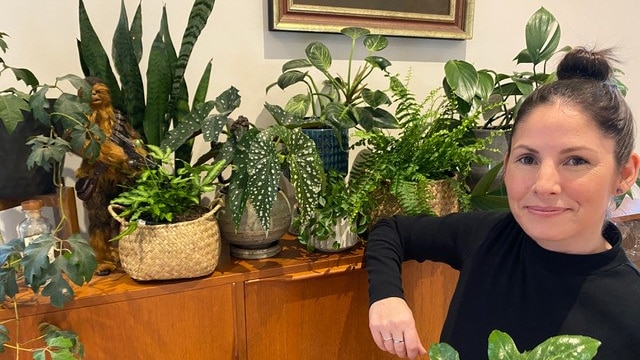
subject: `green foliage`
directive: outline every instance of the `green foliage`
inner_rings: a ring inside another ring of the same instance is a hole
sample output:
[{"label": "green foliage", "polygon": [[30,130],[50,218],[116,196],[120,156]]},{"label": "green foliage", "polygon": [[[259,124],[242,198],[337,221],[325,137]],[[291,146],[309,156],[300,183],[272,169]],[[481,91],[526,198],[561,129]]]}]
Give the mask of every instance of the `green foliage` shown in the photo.
[{"label": "green foliage", "polygon": [[[139,64],[142,57],[142,15],[140,3],[130,25],[123,0],[121,4],[120,17],[113,37],[111,58],[116,71],[112,69],[110,60],[92,25],[82,0],[80,0],[79,10],[80,39],[77,44],[84,75],[101,78],[110,88],[114,106],[126,114],[134,127],[143,137],[146,143],[158,146],[162,143],[171,125],[177,128],[183,121],[200,122],[209,115],[206,109],[211,109],[211,103],[204,105],[211,71],[211,64],[207,64],[197,88],[190,108],[188,91],[184,76],[192,51],[212,12],[215,0],[194,0],[192,8],[183,35],[179,52],[175,50],[170,34],[165,5],[160,22],[160,27],[150,48],[146,76],[146,100],[143,80]],[[193,141],[189,140],[176,150],[176,158],[187,164],[191,161]],[[118,73],[119,83],[114,74]]]},{"label": "green foliage", "polygon": [[[589,360],[594,358],[601,343],[597,340],[586,336],[568,335],[559,335],[547,339],[532,350],[520,353],[511,337],[507,334],[498,330],[495,330],[490,333],[488,344],[488,360],[549,360],[553,359],[574,360]],[[431,345],[429,352],[429,358],[433,360],[459,360],[459,355],[455,349],[445,342]]]},{"label": "green foliage", "polygon": [[369,196],[369,192],[362,187],[358,186],[350,186],[344,174],[339,174],[335,170],[331,170],[327,173],[326,181],[323,185],[318,198],[317,205],[314,210],[311,217],[307,223],[303,223],[297,216],[294,220],[294,225],[299,232],[298,239],[302,244],[307,244],[308,250],[313,251],[313,247],[311,243],[311,237],[321,241],[326,241],[335,237],[335,228],[336,222],[345,219],[350,223],[351,231],[356,234],[361,234],[366,230],[367,218],[367,214],[363,210],[363,206],[367,203]]},{"label": "green foliage", "polygon": [[525,28],[525,36],[526,46],[513,60],[518,64],[531,64],[531,71],[516,71],[509,75],[486,69],[478,70],[471,64],[462,60],[449,60],[445,65],[445,76],[443,83],[447,96],[455,100],[457,107],[457,112],[464,116],[481,108],[484,114],[484,128],[491,128],[502,129],[511,127],[515,115],[523,99],[541,85],[556,80],[555,72],[547,72],[547,63],[557,53],[569,51],[570,47],[564,47],[558,50],[561,34],[560,25],[552,14],[542,7],[529,18]]},{"label": "green foliage", "polygon": [[175,173],[164,167],[171,161],[172,149],[163,150],[155,145],[148,145],[150,151],[149,155],[157,162],[158,166],[148,167],[140,173],[131,186],[126,186],[124,191],[117,196],[111,203],[121,205],[123,209],[120,216],[128,220],[131,224],[135,224],[138,220],[151,221],[157,223],[169,223],[174,222],[176,216],[188,213],[192,209],[200,204],[202,194],[215,191],[217,178],[226,165],[223,159],[213,164],[205,164],[193,166],[187,163],[176,169]]},{"label": "green foliage", "polygon": [[[306,58],[287,61],[282,68],[282,73],[276,81],[267,87],[267,92],[276,85],[283,90],[295,84],[304,84],[306,92],[295,95],[288,101],[284,108],[266,102],[265,107],[279,124],[289,127],[330,127],[337,131],[358,126],[368,131],[374,128],[396,128],[398,124],[394,116],[379,106],[392,104],[390,99],[383,91],[368,89],[366,79],[376,71],[380,71],[387,76],[387,68],[392,64],[386,59],[374,54],[386,48],[388,44],[387,38],[381,35],[372,35],[368,29],[351,27],[342,29],[341,33],[351,39],[351,45],[346,76],[331,73],[332,57],[327,45],[316,41],[309,44],[305,50]],[[368,53],[358,70],[353,69],[353,56],[359,38],[363,38],[363,44]],[[309,71],[299,70],[314,67],[320,73],[317,80]]]},{"label": "green foliage", "polygon": [[[78,234],[74,234],[69,238],[64,240],[50,235],[42,235],[25,248],[23,239],[13,239],[0,246],[0,300],[13,302],[16,313],[16,317],[12,321],[16,321],[16,326],[20,327],[17,302],[17,297],[22,283],[36,295],[48,296],[52,305],[60,308],[74,297],[74,292],[68,281],[80,286],[90,281],[97,266],[96,258],[92,248],[84,238]],[[50,324],[42,323],[40,327],[42,337],[47,345],[43,348],[33,349],[26,348],[23,344],[10,344],[11,338],[8,328],[4,324],[0,325],[0,354],[7,348],[12,348],[18,351],[30,351],[33,355],[33,359],[75,359],[84,357],[84,349],[75,333],[61,330]],[[53,261],[49,256],[52,249],[54,254]]]},{"label": "green foliage", "polygon": [[399,134],[389,134],[379,130],[368,132],[355,132],[361,139],[360,144],[366,145],[366,150],[354,164],[351,171],[351,182],[370,189],[377,189],[383,184],[388,184],[390,193],[398,198],[404,212],[408,214],[434,213],[428,202],[429,192],[424,190],[435,180],[450,180],[464,209],[468,208],[469,203],[467,185],[456,179],[464,179],[470,171],[471,164],[484,161],[476,152],[485,146],[484,140],[475,137],[472,132],[480,112],[473,113],[459,119],[453,116],[455,104],[439,93],[439,89],[433,90],[422,102],[418,102],[414,94],[395,75],[391,79],[391,88],[394,100],[397,105],[396,114],[401,126]]}]

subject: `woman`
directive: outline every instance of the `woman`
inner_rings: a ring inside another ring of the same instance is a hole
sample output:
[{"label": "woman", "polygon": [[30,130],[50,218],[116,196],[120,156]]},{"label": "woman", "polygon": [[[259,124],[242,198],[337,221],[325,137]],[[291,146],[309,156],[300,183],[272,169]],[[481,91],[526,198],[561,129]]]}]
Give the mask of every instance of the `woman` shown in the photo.
[{"label": "woman", "polygon": [[580,47],[568,53],[557,67],[558,80],[539,88],[523,102],[514,125],[508,151],[504,159],[504,178],[511,212],[482,212],[455,214],[440,218],[426,217],[395,217],[380,221],[369,236],[366,254],[370,301],[369,319],[372,336],[378,347],[402,358],[414,358],[427,352],[419,338],[411,311],[404,300],[401,284],[401,262],[412,259],[444,262],[461,272],[440,339],[453,346],[464,360],[486,358],[489,333],[495,329],[508,333],[521,351],[529,350],[551,336],[566,334],[590,336],[602,342],[595,359],[640,359],[640,274],[627,258],[621,246],[621,235],[617,228],[606,219],[611,197],[625,193],[635,182],[640,164],[640,156],[634,152],[634,130],[632,114],[618,89],[609,82],[613,72],[609,61],[610,51],[592,52]]}]

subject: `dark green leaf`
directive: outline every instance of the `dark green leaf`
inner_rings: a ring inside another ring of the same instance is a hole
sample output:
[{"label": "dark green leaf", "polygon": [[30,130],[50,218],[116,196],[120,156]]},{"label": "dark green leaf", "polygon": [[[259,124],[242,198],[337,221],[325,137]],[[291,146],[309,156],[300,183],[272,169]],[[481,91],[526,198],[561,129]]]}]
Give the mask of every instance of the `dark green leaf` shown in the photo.
[{"label": "dark green leaf", "polygon": [[192,108],[199,104],[203,103],[206,99],[208,91],[209,86],[212,67],[212,63],[213,62],[209,61],[206,66],[201,77],[195,92],[192,104]]},{"label": "dark green leaf", "polygon": [[521,355],[516,346],[512,338],[507,334],[497,330],[491,332],[489,338],[488,353],[489,359],[494,360],[513,360],[524,359],[523,355]]},{"label": "dark green leaf", "polygon": [[386,70],[387,67],[391,66],[391,62],[385,58],[378,56],[369,56],[365,58],[365,61],[370,64],[375,68],[378,68],[382,70]]},{"label": "dark green leaf", "polygon": [[284,73],[290,70],[307,67],[311,67],[313,65],[306,59],[293,59],[295,60],[290,60],[283,64],[282,69],[282,73]]},{"label": "dark green leaf", "polygon": [[23,121],[23,111],[29,111],[29,104],[23,99],[12,94],[6,94],[1,96],[0,97],[0,118],[3,122],[9,134],[13,133],[19,122]]},{"label": "dark green leaf", "polygon": [[466,102],[470,104],[475,96],[478,83],[478,74],[475,68],[469,63],[459,60],[449,60],[445,65],[445,78],[449,86],[453,89],[454,93]]},{"label": "dark green leaf", "polygon": [[534,65],[549,59],[556,49],[559,43],[561,34],[559,25],[554,16],[543,7],[542,7],[532,15],[527,23],[525,30],[526,46],[528,52]]},{"label": "dark green leaf", "polygon": [[388,40],[385,36],[379,35],[369,35],[363,41],[365,48],[371,52],[376,52],[380,51],[384,49],[388,46]]},{"label": "dark green leaf", "polygon": [[137,8],[132,21],[130,29],[130,34],[132,41],[135,57],[139,63],[141,59],[143,54],[142,39],[143,34],[142,21],[142,7],[140,2]]},{"label": "dark green leaf", "polygon": [[298,70],[292,70],[284,73],[280,75],[277,81],[277,85],[282,89],[285,89],[290,86],[296,83],[300,82],[304,82],[306,75],[307,77],[307,72],[302,72]]},{"label": "dark green leaf", "polygon": [[157,145],[161,143],[169,127],[169,121],[167,111],[172,82],[173,73],[171,67],[169,51],[166,43],[163,37],[163,32],[159,31],[153,42],[149,56],[147,72],[147,103],[145,109],[143,126],[145,139],[148,144]]}]

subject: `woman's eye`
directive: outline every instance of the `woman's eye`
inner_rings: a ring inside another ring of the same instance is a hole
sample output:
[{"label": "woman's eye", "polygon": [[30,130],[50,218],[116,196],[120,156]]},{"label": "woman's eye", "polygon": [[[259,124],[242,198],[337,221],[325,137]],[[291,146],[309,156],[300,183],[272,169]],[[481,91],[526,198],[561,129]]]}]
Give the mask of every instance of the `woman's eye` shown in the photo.
[{"label": "woman's eye", "polygon": [[576,166],[586,164],[588,163],[588,161],[582,158],[578,157],[573,157],[568,160],[567,160],[566,164],[572,166]]},{"label": "woman's eye", "polygon": [[534,164],[535,161],[533,157],[531,156],[523,156],[519,158],[518,161],[519,162],[525,165],[529,165]]}]

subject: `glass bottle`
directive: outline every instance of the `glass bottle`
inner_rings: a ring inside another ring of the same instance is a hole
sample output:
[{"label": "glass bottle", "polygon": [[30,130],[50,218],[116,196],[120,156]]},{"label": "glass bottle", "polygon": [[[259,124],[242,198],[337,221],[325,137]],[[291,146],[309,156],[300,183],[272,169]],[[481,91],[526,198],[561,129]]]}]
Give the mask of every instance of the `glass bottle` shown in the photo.
[{"label": "glass bottle", "polygon": [[25,219],[18,224],[17,229],[18,236],[23,240],[26,247],[37,239],[41,235],[47,235],[51,234],[52,228],[51,222],[47,218],[42,215],[43,202],[40,200],[28,200],[21,203],[22,209],[25,214]]}]

